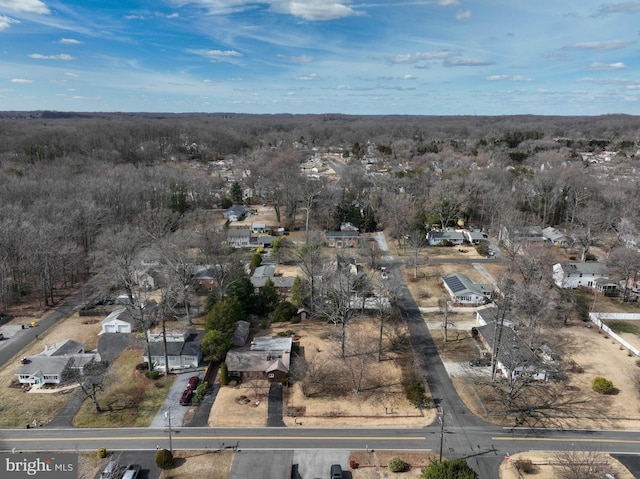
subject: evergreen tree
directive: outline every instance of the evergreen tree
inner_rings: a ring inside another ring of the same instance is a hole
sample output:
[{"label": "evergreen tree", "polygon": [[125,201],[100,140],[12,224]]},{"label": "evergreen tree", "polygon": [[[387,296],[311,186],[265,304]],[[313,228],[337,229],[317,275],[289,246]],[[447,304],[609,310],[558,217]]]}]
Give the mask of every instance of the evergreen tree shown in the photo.
[{"label": "evergreen tree", "polygon": [[421,474],[422,479],[478,479],[477,473],[470,468],[464,459],[456,459],[448,461],[433,461],[426,469],[422,469]]}]

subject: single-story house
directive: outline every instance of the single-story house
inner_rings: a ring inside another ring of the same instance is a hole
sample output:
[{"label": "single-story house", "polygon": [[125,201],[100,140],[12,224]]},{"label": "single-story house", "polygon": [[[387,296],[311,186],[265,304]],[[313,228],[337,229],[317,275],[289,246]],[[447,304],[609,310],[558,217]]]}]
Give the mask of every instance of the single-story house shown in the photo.
[{"label": "single-story house", "polygon": [[70,372],[75,370],[82,374],[85,366],[99,357],[98,353],[86,353],[83,344],[73,340],[68,340],[49,346],[45,345],[45,349],[40,354],[23,358],[21,364],[16,373],[19,382],[23,384],[39,385],[48,384],[59,384],[65,381]]},{"label": "single-story house", "polygon": [[283,297],[289,294],[296,278],[292,276],[277,276],[275,273],[275,265],[263,265],[256,268],[250,280],[256,291],[259,292],[269,278],[271,280],[278,291]]},{"label": "single-story house", "polygon": [[[536,355],[521,339],[513,329],[493,322],[476,328],[474,332],[487,349],[495,358],[497,371],[504,378],[516,379],[522,377],[526,377],[538,381],[546,381],[548,377],[548,372],[544,365]],[[498,346],[496,338],[500,338]]]},{"label": "single-story house", "polygon": [[495,322],[501,319],[502,324],[515,330],[519,329],[518,328],[519,322],[515,315],[514,315],[509,312],[506,313],[502,319],[497,316],[502,313],[494,306],[488,306],[490,307],[483,308],[476,311],[476,321],[481,325],[485,325],[489,323]]},{"label": "single-story house", "polygon": [[263,234],[267,232],[267,227],[265,223],[252,223],[251,226],[251,232],[257,234]]},{"label": "single-story house", "polygon": [[599,278],[608,278],[607,266],[603,263],[593,262],[562,262],[553,265],[553,279],[555,284],[560,288],[571,289],[581,287],[589,287],[593,288],[595,284],[595,280]]},{"label": "single-story house", "polygon": [[328,247],[337,248],[354,247],[358,245],[359,241],[359,231],[326,231],[325,234]]},{"label": "single-story house", "polygon": [[247,214],[247,209],[242,205],[232,205],[230,208],[226,209],[223,213],[224,218],[231,222],[235,222],[243,220]]},{"label": "single-story house", "polygon": [[232,348],[227,354],[225,361],[230,377],[235,377],[243,381],[262,379],[272,382],[278,382],[288,377],[290,368],[292,343],[292,338],[276,337],[255,337],[249,348]]},{"label": "single-story house", "polygon": [[132,333],[132,327],[130,322],[124,320],[123,318],[129,316],[125,314],[126,312],[126,308],[123,308],[112,311],[106,318],[102,320],[101,325],[101,333]]},{"label": "single-story house", "polygon": [[236,248],[251,247],[251,230],[247,228],[232,228],[227,231],[227,242],[230,247]]},{"label": "single-story house", "polygon": [[456,273],[442,277],[445,289],[449,294],[455,303],[464,304],[470,304],[475,305],[484,304],[492,298],[493,290],[490,284],[480,283],[475,283],[465,275]]},{"label": "single-story house", "polygon": [[[202,354],[200,345],[205,332],[192,329],[182,330],[166,330],[166,343],[169,366],[169,370],[189,368],[194,368],[199,366],[202,360]],[[163,334],[161,330],[147,332],[149,340],[149,352],[145,349],[142,360],[152,363],[155,369],[165,369],[165,352],[164,347]]]},{"label": "single-story house", "polygon": [[464,232],[448,229],[440,231],[429,231],[426,236],[429,245],[433,246],[445,244],[458,245],[462,245],[465,241],[465,235],[462,233]]},{"label": "single-story house", "polygon": [[573,243],[572,239],[559,230],[553,227],[547,227],[542,230],[543,236],[546,241],[556,246],[564,248],[570,247]]},{"label": "single-story house", "polygon": [[488,241],[489,239],[488,234],[479,230],[472,230],[474,231],[467,230],[463,230],[463,234],[465,238],[466,242],[476,245],[480,244],[483,241]]},{"label": "single-story house", "polygon": [[500,229],[498,238],[500,242],[509,246],[515,243],[523,243],[527,244],[544,242],[545,240],[542,230],[539,226],[527,226],[516,228],[508,228],[504,226]]}]

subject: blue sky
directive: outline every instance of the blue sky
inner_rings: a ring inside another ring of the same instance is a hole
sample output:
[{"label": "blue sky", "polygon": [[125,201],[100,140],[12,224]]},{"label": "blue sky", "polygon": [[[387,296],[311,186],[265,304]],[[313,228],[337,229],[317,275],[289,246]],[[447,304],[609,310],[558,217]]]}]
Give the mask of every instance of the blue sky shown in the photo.
[{"label": "blue sky", "polygon": [[584,0],[369,0],[363,2],[347,0],[0,0],[0,110],[288,113],[463,115],[543,114],[555,115],[640,114],[640,1],[611,2]]}]

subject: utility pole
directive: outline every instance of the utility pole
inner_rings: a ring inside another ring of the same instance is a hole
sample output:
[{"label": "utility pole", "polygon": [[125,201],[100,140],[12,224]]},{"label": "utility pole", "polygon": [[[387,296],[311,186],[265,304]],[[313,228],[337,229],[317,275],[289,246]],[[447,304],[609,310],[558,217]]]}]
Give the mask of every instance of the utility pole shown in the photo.
[{"label": "utility pole", "polygon": [[169,449],[172,454],[173,454],[172,443],[172,436],[171,415],[171,411],[170,406],[168,410],[169,411],[165,411],[165,416],[168,420],[168,424],[169,444]]},{"label": "utility pole", "polygon": [[443,445],[444,433],[444,411],[441,407],[440,409],[441,411],[438,417],[441,425],[440,436],[439,458],[439,462],[442,462]]}]

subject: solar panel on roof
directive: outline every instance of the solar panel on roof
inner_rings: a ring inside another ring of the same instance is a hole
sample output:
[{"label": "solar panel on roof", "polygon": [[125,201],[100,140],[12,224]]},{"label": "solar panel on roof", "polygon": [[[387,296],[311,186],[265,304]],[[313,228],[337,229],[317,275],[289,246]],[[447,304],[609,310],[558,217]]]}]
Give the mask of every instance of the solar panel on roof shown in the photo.
[{"label": "solar panel on roof", "polygon": [[452,292],[456,293],[465,290],[466,288],[462,282],[457,276],[453,276],[453,277],[446,278],[446,282]]}]

